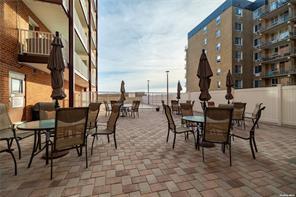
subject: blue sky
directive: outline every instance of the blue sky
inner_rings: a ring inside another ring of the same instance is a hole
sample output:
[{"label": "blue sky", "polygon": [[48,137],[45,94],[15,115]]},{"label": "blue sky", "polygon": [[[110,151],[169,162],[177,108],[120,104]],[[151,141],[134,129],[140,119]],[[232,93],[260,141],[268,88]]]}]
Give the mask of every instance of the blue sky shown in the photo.
[{"label": "blue sky", "polygon": [[124,80],[126,85],[126,91],[130,92],[135,91],[146,91],[147,87],[147,80],[150,79],[150,91],[166,91],[166,76],[165,71],[169,69],[170,91],[176,91],[177,83],[179,79],[183,87],[185,86],[185,72],[184,68],[185,64],[185,54],[184,49],[187,44],[187,33],[205,18],[221,4],[225,0],[100,0],[99,21],[99,87],[100,91],[119,91],[121,80]]}]

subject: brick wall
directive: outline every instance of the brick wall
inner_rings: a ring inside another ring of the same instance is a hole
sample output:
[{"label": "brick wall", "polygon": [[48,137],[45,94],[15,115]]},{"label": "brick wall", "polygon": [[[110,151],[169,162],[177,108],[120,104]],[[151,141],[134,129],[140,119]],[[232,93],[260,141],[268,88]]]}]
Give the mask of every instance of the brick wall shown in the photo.
[{"label": "brick wall", "polygon": [[[30,120],[31,116],[31,106],[40,101],[51,101],[50,94],[51,94],[50,75],[44,72],[19,63],[17,58],[18,52],[18,28],[28,28],[29,15],[39,26],[41,31],[49,31],[21,0],[1,0],[0,3],[0,102],[7,104],[10,108],[9,95],[9,72],[12,71],[25,74],[26,95],[25,102],[26,108],[14,108],[16,109],[9,108],[11,118],[15,121],[26,120]],[[76,86],[76,91],[82,91],[84,88]],[[65,89],[68,88],[68,82],[65,82]]]}]

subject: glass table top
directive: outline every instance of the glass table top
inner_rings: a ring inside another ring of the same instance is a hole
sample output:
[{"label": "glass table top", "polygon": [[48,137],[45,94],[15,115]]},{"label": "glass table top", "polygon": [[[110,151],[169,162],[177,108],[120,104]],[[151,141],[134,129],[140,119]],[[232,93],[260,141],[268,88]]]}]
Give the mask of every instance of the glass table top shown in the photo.
[{"label": "glass table top", "polygon": [[198,122],[203,123],[204,121],[204,116],[198,115],[200,116],[196,115],[198,116],[186,116],[182,117],[182,119],[187,121],[194,122]]},{"label": "glass table top", "polygon": [[55,127],[55,119],[51,119],[47,120],[41,120],[26,122],[19,125],[16,127],[20,130],[47,130],[54,129]]}]

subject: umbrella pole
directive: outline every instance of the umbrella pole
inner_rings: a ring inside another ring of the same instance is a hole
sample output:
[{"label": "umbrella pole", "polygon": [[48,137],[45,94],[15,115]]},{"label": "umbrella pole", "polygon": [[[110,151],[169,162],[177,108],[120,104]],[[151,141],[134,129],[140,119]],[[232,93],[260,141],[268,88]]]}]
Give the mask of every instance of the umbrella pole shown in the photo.
[{"label": "umbrella pole", "polygon": [[230,100],[228,98],[228,104],[230,104]]},{"label": "umbrella pole", "polygon": [[55,107],[56,109],[60,108],[59,104],[58,99],[55,99]]}]

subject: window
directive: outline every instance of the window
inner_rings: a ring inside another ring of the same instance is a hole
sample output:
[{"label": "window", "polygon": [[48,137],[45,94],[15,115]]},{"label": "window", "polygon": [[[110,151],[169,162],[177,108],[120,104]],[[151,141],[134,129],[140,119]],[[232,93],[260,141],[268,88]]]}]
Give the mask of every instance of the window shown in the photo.
[{"label": "window", "polygon": [[221,36],[221,30],[217,30],[216,32],[216,36],[217,38]]},{"label": "window", "polygon": [[234,87],[237,89],[239,89],[243,87],[243,81],[241,80],[235,80]]},{"label": "window", "polygon": [[235,31],[237,31],[241,32],[243,29],[243,24],[236,22],[235,25]]},{"label": "window", "polygon": [[262,15],[262,11],[261,8],[259,8],[253,12],[253,19],[257,19]]},{"label": "window", "polygon": [[242,46],[243,44],[242,38],[240,37],[235,37],[235,39],[234,44],[237,45]]},{"label": "window", "polygon": [[271,80],[271,84],[272,86],[276,86],[278,83],[278,82],[277,78],[272,78]]},{"label": "window", "polygon": [[22,94],[23,92],[23,80],[14,78],[11,78],[11,93],[14,94]]},{"label": "window", "polygon": [[221,22],[221,16],[218,16],[216,19],[216,23],[218,26]]},{"label": "window", "polygon": [[217,43],[219,44],[216,44],[216,50],[218,53],[221,49],[221,43]]},{"label": "window", "polygon": [[217,81],[217,88],[221,88],[221,81]]},{"label": "window", "polygon": [[203,29],[204,33],[207,33],[207,27],[206,25]]},{"label": "window", "polygon": [[258,39],[254,39],[254,44],[253,42],[254,47],[256,47],[260,45],[260,40]]},{"label": "window", "polygon": [[243,59],[243,53],[240,51],[235,51],[235,59],[239,61]]},{"label": "window", "polygon": [[217,70],[217,74],[216,72],[217,76],[219,76],[223,73],[222,72],[221,68],[218,68]]},{"label": "window", "polygon": [[30,17],[29,18],[29,23],[28,21],[29,26],[29,30],[34,31],[39,31],[39,27],[37,23]]},{"label": "window", "polygon": [[259,53],[254,53],[254,60],[256,61],[260,60],[260,56]]},{"label": "window", "polygon": [[261,30],[262,25],[261,24],[261,23],[254,25],[253,28],[253,32],[256,33]]},{"label": "window", "polygon": [[243,14],[243,10],[240,8],[235,8],[235,14],[238,16],[242,16]]},{"label": "window", "polygon": [[271,3],[270,7],[270,11],[272,11],[276,9],[277,7],[277,2],[275,1]]},{"label": "window", "polygon": [[204,45],[207,45],[207,38],[205,38],[204,41]]},{"label": "window", "polygon": [[257,88],[261,86],[261,80],[254,80],[253,83],[253,87],[256,88]]},{"label": "window", "polygon": [[255,74],[258,74],[262,72],[262,66],[258,65],[260,66],[255,66],[254,71]]},{"label": "window", "polygon": [[235,74],[242,74],[242,65],[235,65],[235,66],[234,70]]},{"label": "window", "polygon": [[219,63],[221,62],[221,57],[222,56],[218,55],[216,57],[216,62]]}]

